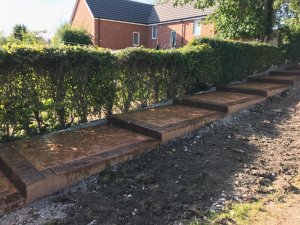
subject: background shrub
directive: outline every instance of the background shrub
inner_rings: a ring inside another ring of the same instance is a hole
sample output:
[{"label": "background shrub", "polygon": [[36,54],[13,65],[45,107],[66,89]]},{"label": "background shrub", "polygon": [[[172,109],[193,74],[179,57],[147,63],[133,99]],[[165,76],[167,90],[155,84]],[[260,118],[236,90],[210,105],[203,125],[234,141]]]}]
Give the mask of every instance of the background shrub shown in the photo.
[{"label": "background shrub", "polygon": [[118,52],[114,54],[104,50],[85,47],[72,47],[49,48],[41,46],[26,47],[21,45],[8,45],[0,49],[0,135],[3,141],[18,137],[41,134],[80,123],[104,117],[112,113],[125,112],[137,108],[141,108],[176,97],[197,92],[209,87],[243,79],[255,72],[266,69],[278,60],[279,56],[278,48],[262,44],[258,44],[222,41],[214,39],[199,39],[180,49],[166,50],[157,50],[142,48],[129,48]]},{"label": "background shrub", "polygon": [[56,32],[52,40],[52,44],[55,46],[59,46],[60,44],[71,45],[91,45],[93,44],[92,37],[85,29],[82,29],[73,27],[69,24],[63,24]]},{"label": "background shrub", "polygon": [[281,49],[282,55],[283,61],[284,59],[286,63],[292,64],[299,63],[300,61],[300,25],[295,25],[291,24],[290,26],[287,26],[281,29],[279,33],[279,48]]}]

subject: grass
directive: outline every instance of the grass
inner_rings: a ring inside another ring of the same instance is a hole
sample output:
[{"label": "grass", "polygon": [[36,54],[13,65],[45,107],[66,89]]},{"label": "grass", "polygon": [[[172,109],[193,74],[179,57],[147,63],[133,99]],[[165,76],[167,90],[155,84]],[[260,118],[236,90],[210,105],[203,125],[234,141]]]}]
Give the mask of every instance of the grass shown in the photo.
[{"label": "grass", "polygon": [[290,211],[290,206],[294,206],[299,201],[293,199],[300,194],[300,176],[298,175],[292,182],[290,190],[278,190],[275,192],[266,196],[262,199],[258,201],[254,202],[236,203],[238,202],[231,203],[224,212],[208,213],[206,221],[195,220],[190,222],[189,225],[203,225],[226,224],[238,225],[259,224],[268,224],[270,220],[275,220],[279,218],[284,218],[285,213]]},{"label": "grass", "polygon": [[208,215],[208,219],[206,222],[196,221],[198,220],[191,221],[189,225],[203,225],[224,224],[230,224],[245,225],[252,224],[256,220],[256,216],[260,213],[265,211],[263,202],[257,201],[259,202],[245,203],[232,203],[225,212],[217,213],[211,213]]}]

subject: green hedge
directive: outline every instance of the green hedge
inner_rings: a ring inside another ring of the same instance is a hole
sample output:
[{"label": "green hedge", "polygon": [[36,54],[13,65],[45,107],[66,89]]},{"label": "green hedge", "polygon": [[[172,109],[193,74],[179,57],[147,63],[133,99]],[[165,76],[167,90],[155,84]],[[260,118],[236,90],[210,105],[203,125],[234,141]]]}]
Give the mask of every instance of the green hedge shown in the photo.
[{"label": "green hedge", "polygon": [[190,45],[180,49],[172,50],[156,50],[141,48],[129,48],[118,52],[114,54],[104,50],[78,47],[48,48],[37,46],[32,47],[16,46],[6,46],[0,49],[0,134],[2,141],[23,136],[31,136],[48,132],[78,123],[105,117],[113,112],[124,112],[139,107],[143,107],[175,97],[194,93],[204,88],[243,79],[255,72],[266,69],[278,60],[279,52],[277,48],[260,44],[248,44],[208,39],[194,40]]},{"label": "green hedge", "polygon": [[113,56],[108,52],[76,47],[69,47],[57,49],[38,47],[8,46],[0,50],[0,135],[5,139],[21,136],[30,136],[44,133],[51,130],[66,127],[78,122],[85,122],[93,117],[97,118],[103,113],[110,113],[115,95],[115,71],[111,68],[115,68],[115,61]]},{"label": "green hedge", "polygon": [[213,48],[217,62],[218,70],[218,76],[219,78],[217,84],[222,84],[227,83],[231,81],[237,80],[241,80],[246,78],[250,75],[267,69],[274,63],[278,62],[280,55],[280,50],[276,47],[260,43],[254,42],[245,43],[245,42],[228,41],[217,39],[203,38],[194,40],[189,44],[192,45],[207,44]]}]

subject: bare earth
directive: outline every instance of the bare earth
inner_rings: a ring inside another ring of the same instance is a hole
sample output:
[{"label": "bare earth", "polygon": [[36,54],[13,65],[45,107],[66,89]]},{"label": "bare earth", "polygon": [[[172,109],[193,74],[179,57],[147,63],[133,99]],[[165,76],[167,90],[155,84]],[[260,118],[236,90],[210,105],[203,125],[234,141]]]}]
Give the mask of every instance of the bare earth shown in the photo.
[{"label": "bare earth", "polygon": [[197,219],[203,222],[209,210],[222,210],[227,203],[232,201],[247,202],[269,198],[271,194],[282,193],[283,198],[279,201],[264,201],[266,211],[258,215],[252,224],[280,224],[296,225],[300,224],[300,180],[297,184],[300,161],[300,85],[282,94],[274,97],[261,104],[252,107],[201,129],[194,133],[145,154],[131,161],[110,169],[65,191],[39,201],[27,207],[0,218],[0,224],[43,224],[48,221],[48,224],[143,224],[189,224],[191,220]]}]

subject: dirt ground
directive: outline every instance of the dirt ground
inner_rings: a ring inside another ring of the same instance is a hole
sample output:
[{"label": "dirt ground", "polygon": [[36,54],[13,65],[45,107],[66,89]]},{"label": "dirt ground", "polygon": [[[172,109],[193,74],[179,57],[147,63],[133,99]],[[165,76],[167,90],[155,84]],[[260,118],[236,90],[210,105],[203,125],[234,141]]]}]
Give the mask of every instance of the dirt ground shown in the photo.
[{"label": "dirt ground", "polygon": [[[263,216],[258,224],[300,224],[299,212],[300,206],[299,188],[291,184],[298,174],[300,162],[300,85],[282,94],[271,98],[265,102],[235,114],[220,121],[211,124],[187,136],[160,147],[133,160],[109,169],[102,173],[65,191],[39,201],[27,207],[0,218],[0,224],[61,224],[123,224],[177,224],[189,224],[196,219],[201,224],[207,221],[207,213],[222,210],[229,202],[251,202],[263,199],[275,193],[291,192],[280,207],[271,201],[265,204],[270,213],[269,217]],[[235,224],[233,220],[228,220],[221,224]]]}]

